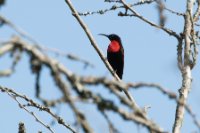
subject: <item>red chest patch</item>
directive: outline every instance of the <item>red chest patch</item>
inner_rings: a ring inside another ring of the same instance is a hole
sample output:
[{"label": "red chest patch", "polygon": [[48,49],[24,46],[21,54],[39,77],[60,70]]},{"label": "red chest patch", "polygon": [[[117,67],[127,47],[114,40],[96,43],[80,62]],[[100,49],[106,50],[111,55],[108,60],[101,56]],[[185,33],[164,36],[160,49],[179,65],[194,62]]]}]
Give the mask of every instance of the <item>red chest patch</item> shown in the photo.
[{"label": "red chest patch", "polygon": [[108,48],[108,52],[118,52],[120,49],[120,45],[117,41],[113,41],[109,44]]}]

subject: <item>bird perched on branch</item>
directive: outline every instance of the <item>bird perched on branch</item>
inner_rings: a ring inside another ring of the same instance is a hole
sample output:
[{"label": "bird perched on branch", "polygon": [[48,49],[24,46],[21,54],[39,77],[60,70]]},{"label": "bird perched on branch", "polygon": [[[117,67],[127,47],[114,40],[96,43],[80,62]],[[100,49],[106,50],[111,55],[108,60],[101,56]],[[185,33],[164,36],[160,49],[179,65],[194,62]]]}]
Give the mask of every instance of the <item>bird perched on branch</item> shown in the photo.
[{"label": "bird perched on branch", "polygon": [[111,41],[109,45],[108,44],[107,53],[107,57],[108,61],[120,79],[122,79],[124,64],[124,50],[121,40],[119,36],[115,34],[105,35],[107,34],[98,34],[106,37]]}]

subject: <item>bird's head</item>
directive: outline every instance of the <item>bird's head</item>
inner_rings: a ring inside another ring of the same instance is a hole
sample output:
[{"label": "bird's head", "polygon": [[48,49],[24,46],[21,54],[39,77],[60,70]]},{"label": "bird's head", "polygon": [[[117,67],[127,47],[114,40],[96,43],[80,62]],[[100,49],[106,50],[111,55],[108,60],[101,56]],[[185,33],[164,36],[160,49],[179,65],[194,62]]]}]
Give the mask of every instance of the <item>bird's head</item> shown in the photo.
[{"label": "bird's head", "polygon": [[119,36],[115,34],[105,35],[107,34],[98,34],[106,37],[111,41],[116,41],[121,42],[121,40]]}]

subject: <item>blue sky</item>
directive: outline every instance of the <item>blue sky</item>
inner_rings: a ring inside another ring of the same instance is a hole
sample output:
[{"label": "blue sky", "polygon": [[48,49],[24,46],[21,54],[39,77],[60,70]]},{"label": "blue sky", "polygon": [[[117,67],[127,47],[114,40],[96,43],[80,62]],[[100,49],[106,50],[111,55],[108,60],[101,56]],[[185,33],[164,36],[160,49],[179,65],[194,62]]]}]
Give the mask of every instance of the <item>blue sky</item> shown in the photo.
[{"label": "blue sky", "polygon": [[[82,17],[85,22],[88,26],[103,52],[106,53],[107,46],[110,41],[98,35],[100,33],[107,33],[105,34],[116,33],[121,37],[125,51],[125,67],[123,79],[126,82],[148,82],[158,83],[168,89],[177,93],[182,81],[181,74],[177,68],[176,51],[177,43],[176,39],[170,36],[164,32],[148,25],[137,18],[133,17],[117,17],[118,10],[114,12],[109,12],[104,15],[95,15]],[[31,1],[23,0],[17,1],[7,0],[6,5],[1,8],[1,14],[5,16],[10,20],[29,34],[41,44],[47,47],[55,48],[67,53],[72,53],[88,60],[95,64],[95,68],[90,68],[84,69],[81,63],[74,62],[58,56],[58,58],[66,67],[74,72],[82,75],[105,76],[112,78],[87,38],[85,34],[77,22],[72,15],[64,0],[60,1],[37,0]],[[148,105],[152,106],[147,115],[167,131],[171,131],[174,120],[176,106],[175,102],[170,100],[155,89],[149,88],[142,88],[138,90],[131,90],[132,95],[134,96],[138,104],[142,107]],[[18,107],[16,103],[4,93],[0,93],[0,105],[2,105],[0,116],[2,120],[0,127],[2,132],[16,132],[18,127],[18,122],[22,121],[26,124],[27,132],[33,133],[39,131],[49,132],[39,124],[29,115]],[[34,99],[34,90],[35,76],[32,75],[28,64],[29,59],[25,53],[22,59],[16,69],[16,73],[8,78],[0,78],[1,85],[13,88],[17,91],[26,95]],[[88,117],[93,128],[99,133],[101,132],[108,133],[108,128],[104,119],[99,115],[94,106],[82,104],[77,105]],[[189,96],[188,103],[192,107],[194,112],[199,116],[200,108],[199,102],[200,69],[198,62],[192,73],[193,77],[192,90]],[[44,69],[42,73],[42,96],[48,99],[54,99],[62,95],[56,88],[51,78],[49,78],[49,69]],[[102,1],[91,1],[93,0],[82,1],[74,0],[73,2],[78,11],[82,12],[108,8],[113,5]],[[130,122],[126,123],[118,116],[112,113],[109,113],[116,126],[123,133],[137,132],[139,128]],[[152,21],[158,24],[158,16],[155,5],[145,5],[140,7],[135,7],[134,9]],[[174,30],[178,33],[183,30],[183,18],[166,12],[167,20],[166,26]],[[194,125],[189,115],[186,113],[183,125],[182,132],[186,133],[199,130]],[[171,9],[181,12],[185,12],[185,2],[167,0],[166,5]],[[60,107],[60,115],[69,123],[73,122],[73,116],[66,104]],[[5,26],[0,28],[0,39],[5,40],[9,39],[11,35],[17,34]],[[104,97],[113,98],[106,90],[99,87],[89,87],[97,92],[101,93]],[[6,56],[0,59],[3,65],[0,66],[1,70],[8,68],[10,63],[8,54]],[[46,113],[38,112],[38,115],[47,123],[51,122],[50,118]],[[60,133],[69,131],[58,125],[54,125],[53,129]],[[140,128],[139,131],[143,133],[147,132],[145,128]],[[57,58],[54,54],[50,54],[50,56]]]}]

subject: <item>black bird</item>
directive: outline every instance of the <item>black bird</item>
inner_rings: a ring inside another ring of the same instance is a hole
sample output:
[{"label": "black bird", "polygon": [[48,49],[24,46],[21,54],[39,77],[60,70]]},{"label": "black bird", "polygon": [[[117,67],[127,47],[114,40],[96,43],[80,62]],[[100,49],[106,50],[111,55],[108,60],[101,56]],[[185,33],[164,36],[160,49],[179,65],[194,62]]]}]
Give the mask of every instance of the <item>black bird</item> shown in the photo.
[{"label": "black bird", "polygon": [[120,79],[122,79],[124,64],[124,50],[121,40],[119,36],[115,34],[105,35],[107,34],[98,34],[104,36],[105,36],[111,41],[107,49],[107,57],[108,61]]}]

